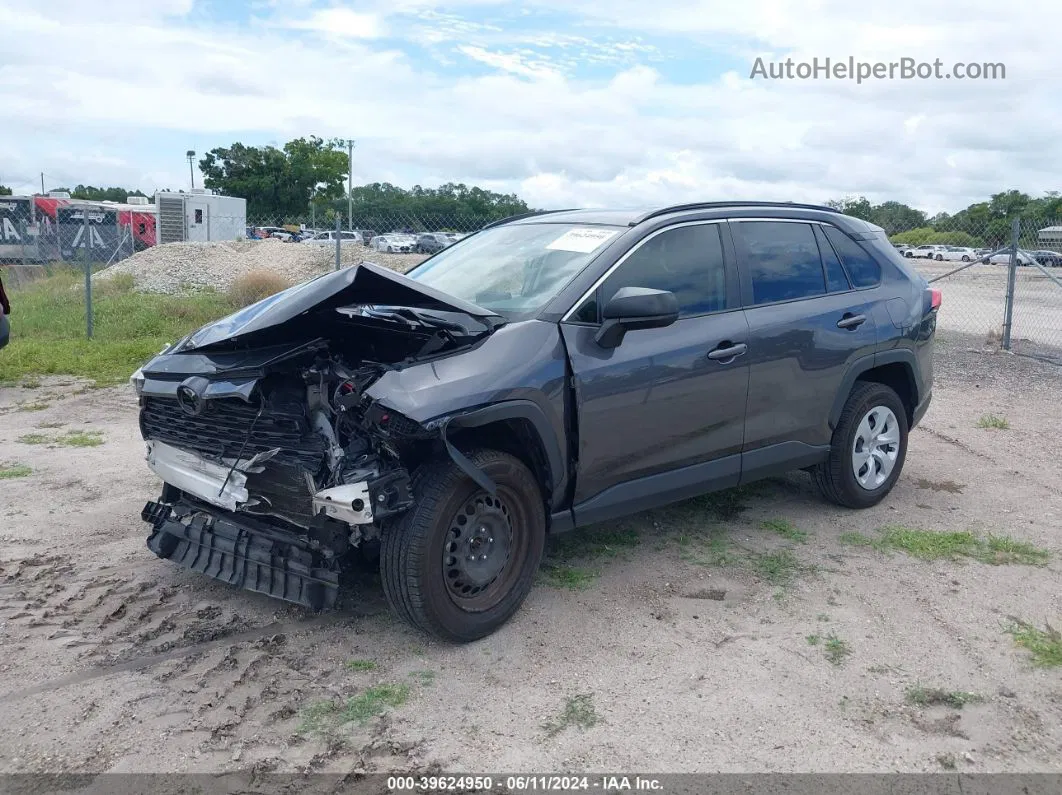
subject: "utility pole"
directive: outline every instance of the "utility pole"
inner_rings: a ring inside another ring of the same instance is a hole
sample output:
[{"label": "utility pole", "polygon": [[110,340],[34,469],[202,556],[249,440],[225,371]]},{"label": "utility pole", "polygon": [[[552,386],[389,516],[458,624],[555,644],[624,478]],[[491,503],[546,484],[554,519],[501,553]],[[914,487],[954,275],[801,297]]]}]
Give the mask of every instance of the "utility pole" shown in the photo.
[{"label": "utility pole", "polygon": [[41,177],[41,194],[45,196],[45,191],[44,174],[42,171],[40,175]]},{"label": "utility pole", "polygon": [[352,159],[352,154],[355,142],[351,138],[346,141],[348,148],[348,183],[347,187],[348,201],[348,231],[353,231],[352,216],[352,178],[353,174]]},{"label": "utility pole", "polygon": [[194,150],[187,150],[186,154],[189,164],[191,184],[191,188],[194,192],[195,188],[193,162],[196,154]]}]

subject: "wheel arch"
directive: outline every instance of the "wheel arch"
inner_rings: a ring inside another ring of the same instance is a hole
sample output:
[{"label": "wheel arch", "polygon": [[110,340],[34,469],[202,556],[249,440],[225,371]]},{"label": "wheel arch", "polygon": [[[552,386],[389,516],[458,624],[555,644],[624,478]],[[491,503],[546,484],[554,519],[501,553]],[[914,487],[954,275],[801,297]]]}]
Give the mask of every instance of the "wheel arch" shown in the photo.
[{"label": "wheel arch", "polygon": [[918,376],[919,369],[913,351],[901,349],[876,354],[856,360],[849,369],[834,401],[829,418],[830,429],[836,429],[846,402],[854,387],[860,382],[876,382],[890,387],[897,393],[904,407],[909,427],[914,425],[915,410],[920,401],[922,389]]},{"label": "wheel arch", "polygon": [[547,507],[553,507],[565,497],[568,479],[568,468],[559,443],[543,410],[531,400],[513,400],[451,415],[441,421],[442,434],[451,458],[479,483],[485,476],[481,471],[467,472],[466,459],[457,446],[467,450],[477,447],[487,447],[509,453],[527,465],[539,481]]}]

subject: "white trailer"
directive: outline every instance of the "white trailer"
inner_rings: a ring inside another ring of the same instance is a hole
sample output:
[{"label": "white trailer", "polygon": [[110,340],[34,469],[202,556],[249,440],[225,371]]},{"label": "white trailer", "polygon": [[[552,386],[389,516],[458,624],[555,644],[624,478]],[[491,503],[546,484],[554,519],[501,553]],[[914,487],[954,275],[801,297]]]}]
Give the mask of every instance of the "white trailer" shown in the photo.
[{"label": "white trailer", "polygon": [[158,192],[155,197],[158,243],[179,242],[200,242],[242,239],[246,237],[246,199],[218,195],[206,189],[195,189],[188,193]]}]

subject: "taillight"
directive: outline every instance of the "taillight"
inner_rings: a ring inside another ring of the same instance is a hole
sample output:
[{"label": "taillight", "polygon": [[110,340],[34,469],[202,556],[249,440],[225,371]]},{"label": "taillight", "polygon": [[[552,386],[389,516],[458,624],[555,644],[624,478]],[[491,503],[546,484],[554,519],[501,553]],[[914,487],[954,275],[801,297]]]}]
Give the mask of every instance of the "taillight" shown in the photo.
[{"label": "taillight", "polygon": [[930,310],[937,310],[941,306],[942,300],[942,293],[940,289],[934,288],[927,288],[930,295]]}]

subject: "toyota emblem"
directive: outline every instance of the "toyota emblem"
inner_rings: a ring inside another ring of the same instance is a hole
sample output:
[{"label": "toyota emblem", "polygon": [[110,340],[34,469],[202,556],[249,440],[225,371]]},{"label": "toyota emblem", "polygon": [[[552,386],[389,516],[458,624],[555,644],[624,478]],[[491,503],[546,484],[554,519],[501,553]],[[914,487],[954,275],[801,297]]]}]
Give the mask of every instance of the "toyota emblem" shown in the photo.
[{"label": "toyota emblem", "polygon": [[176,395],[178,404],[184,413],[191,416],[197,416],[201,414],[204,408],[204,401],[197,391],[190,386],[183,384],[178,387]]}]

